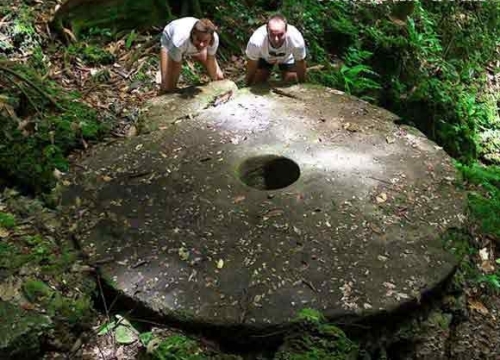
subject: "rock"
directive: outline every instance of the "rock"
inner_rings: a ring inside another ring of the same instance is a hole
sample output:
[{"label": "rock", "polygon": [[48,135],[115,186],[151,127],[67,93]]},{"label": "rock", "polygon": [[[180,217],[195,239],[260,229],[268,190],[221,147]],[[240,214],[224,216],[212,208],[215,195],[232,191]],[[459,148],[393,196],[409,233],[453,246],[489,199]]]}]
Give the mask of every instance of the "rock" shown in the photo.
[{"label": "rock", "polygon": [[[461,228],[466,206],[465,193],[452,185],[457,173],[449,156],[417,130],[394,124],[395,115],[357,99],[327,88],[303,85],[278,89],[254,88],[237,91],[229,101],[218,104],[213,98],[234,87],[230,82],[216,82],[195,92],[192,97],[173,94],[154,99],[146,105],[141,117],[147,133],[106,146],[93,147],[79,169],[75,169],[63,201],[68,213],[85,203],[86,213],[79,219],[79,239],[91,262],[112,258],[99,269],[117,291],[163,316],[184,321],[259,331],[291,324],[301,308],[319,309],[330,322],[347,316],[361,320],[368,316],[387,313],[418,302],[450,277],[456,266],[456,259],[442,248],[441,237],[449,228]],[[216,95],[205,96],[207,90],[220,85]],[[359,130],[354,132],[347,130],[345,123]],[[112,180],[103,182],[102,175],[108,175]]]}]

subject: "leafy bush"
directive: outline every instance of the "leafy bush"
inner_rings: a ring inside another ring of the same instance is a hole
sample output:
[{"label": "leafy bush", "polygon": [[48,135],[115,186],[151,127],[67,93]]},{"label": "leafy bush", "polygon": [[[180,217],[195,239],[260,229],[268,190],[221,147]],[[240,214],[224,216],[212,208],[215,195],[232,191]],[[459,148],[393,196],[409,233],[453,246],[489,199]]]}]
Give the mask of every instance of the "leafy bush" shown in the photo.
[{"label": "leafy bush", "polygon": [[482,232],[495,237],[500,240],[500,167],[496,166],[485,167],[478,164],[474,164],[470,166],[460,165],[459,166],[465,180],[470,183],[478,186],[476,191],[469,193],[469,205],[472,217],[481,227]]}]

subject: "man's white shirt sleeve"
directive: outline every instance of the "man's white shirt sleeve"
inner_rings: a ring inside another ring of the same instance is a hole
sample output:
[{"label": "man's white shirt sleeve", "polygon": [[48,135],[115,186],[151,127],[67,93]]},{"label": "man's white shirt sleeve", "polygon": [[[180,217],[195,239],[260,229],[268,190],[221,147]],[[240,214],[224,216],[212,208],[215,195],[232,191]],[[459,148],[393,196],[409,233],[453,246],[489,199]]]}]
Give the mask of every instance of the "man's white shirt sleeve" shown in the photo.
[{"label": "man's white shirt sleeve", "polygon": [[292,46],[292,54],[293,56],[295,61],[300,61],[305,59],[307,54],[306,52],[306,48],[304,39],[301,33],[295,28],[294,27],[293,32],[291,38]]},{"label": "man's white shirt sleeve", "polygon": [[252,36],[249,41],[246,48],[246,56],[251,60],[257,61],[261,56],[261,48],[262,44],[256,44],[254,39],[255,37],[256,36]]}]

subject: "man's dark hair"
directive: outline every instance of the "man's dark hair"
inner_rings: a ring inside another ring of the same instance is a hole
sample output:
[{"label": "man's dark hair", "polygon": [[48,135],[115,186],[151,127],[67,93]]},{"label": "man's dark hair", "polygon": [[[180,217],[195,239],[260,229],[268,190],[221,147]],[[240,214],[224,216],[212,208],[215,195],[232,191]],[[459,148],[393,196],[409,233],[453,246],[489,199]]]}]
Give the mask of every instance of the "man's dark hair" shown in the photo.
[{"label": "man's dark hair", "polygon": [[284,15],[279,14],[275,14],[271,16],[270,16],[267,21],[266,25],[267,29],[269,26],[269,22],[276,20],[279,20],[285,23],[285,30],[287,30],[287,20]]}]

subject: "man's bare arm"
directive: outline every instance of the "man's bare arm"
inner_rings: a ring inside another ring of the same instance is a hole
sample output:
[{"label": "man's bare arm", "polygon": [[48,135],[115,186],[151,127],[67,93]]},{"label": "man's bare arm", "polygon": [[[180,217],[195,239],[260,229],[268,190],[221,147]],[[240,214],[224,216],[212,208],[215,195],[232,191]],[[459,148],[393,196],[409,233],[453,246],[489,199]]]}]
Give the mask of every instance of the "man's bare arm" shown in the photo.
[{"label": "man's bare arm", "polygon": [[161,92],[167,92],[175,90],[179,77],[181,69],[181,63],[173,60],[169,57],[167,49],[163,48],[162,47],[160,57],[161,81]]},{"label": "man's bare arm", "polygon": [[301,83],[306,81],[306,70],[307,68],[305,59],[300,61],[296,61],[296,70],[298,81],[301,82]]},{"label": "man's bare arm", "polygon": [[224,77],[222,72],[218,65],[218,64],[214,55],[208,55],[207,58],[207,63],[206,68],[207,66],[207,71],[211,79],[215,81],[218,80],[222,80]]},{"label": "man's bare arm", "polygon": [[246,68],[246,82],[247,86],[251,86],[253,84],[256,72],[257,72],[258,66],[258,61],[249,59],[247,59]]}]

